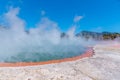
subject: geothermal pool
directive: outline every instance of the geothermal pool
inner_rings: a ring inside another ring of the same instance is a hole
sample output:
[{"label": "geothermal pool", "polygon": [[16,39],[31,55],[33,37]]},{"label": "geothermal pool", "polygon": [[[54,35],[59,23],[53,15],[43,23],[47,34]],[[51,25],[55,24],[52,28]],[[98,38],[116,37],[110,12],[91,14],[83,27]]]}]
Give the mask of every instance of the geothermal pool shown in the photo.
[{"label": "geothermal pool", "polygon": [[67,58],[76,57],[74,56],[79,56],[84,53],[86,53],[84,52],[88,49],[86,47],[76,46],[77,45],[74,45],[70,46],[60,46],[62,47],[58,46],[52,46],[50,50],[50,46],[49,49],[37,48],[38,49],[34,48],[33,50],[30,49],[26,50],[28,49],[22,50],[22,51],[18,53],[14,53],[14,55],[6,56],[8,57],[1,58],[0,62],[14,63],[15,62],[40,62],[52,60],[57,60]]}]

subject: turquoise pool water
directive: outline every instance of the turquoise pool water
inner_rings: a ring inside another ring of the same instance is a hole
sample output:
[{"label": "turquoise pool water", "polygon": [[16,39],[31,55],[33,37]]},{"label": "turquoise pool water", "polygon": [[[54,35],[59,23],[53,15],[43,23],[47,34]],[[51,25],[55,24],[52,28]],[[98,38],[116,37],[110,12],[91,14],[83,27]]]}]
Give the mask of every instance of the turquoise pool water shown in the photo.
[{"label": "turquoise pool water", "polygon": [[53,50],[48,51],[50,50],[46,51],[45,49],[42,53],[42,51],[39,52],[39,50],[37,51],[30,52],[28,51],[24,51],[20,53],[5,59],[4,58],[4,62],[38,62],[51,60],[55,60],[67,58],[74,57],[82,54],[88,49],[84,47],[80,47],[76,46],[76,48],[75,46],[73,50],[73,47],[69,47],[65,49],[64,47],[60,49],[59,47],[59,50],[56,46],[55,50],[51,51]]}]

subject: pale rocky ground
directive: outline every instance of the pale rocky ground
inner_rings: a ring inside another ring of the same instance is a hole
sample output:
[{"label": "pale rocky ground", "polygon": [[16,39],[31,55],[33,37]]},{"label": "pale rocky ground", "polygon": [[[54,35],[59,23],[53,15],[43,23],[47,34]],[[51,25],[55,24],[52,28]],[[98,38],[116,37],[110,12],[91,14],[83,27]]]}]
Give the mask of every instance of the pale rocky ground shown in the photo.
[{"label": "pale rocky ground", "polygon": [[66,62],[54,64],[44,65],[39,66],[19,67],[9,67],[0,68],[0,80],[120,80],[120,48],[104,46],[102,45],[97,45],[94,47],[95,55],[92,56],[94,57],[80,59],[80,60],[70,62]]}]

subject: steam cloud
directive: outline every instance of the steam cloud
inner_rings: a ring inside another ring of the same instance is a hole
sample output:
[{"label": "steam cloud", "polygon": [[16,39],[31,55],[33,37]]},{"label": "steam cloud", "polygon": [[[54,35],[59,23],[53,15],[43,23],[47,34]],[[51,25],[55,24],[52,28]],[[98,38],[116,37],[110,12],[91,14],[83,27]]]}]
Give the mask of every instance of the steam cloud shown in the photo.
[{"label": "steam cloud", "polygon": [[[71,37],[67,38],[62,38],[61,40],[60,34],[61,36],[61,31],[60,31],[58,26],[57,23],[51,20],[46,17],[42,17],[39,23],[37,23],[37,27],[35,28],[31,28],[28,35],[25,31],[25,21],[18,17],[19,11],[21,9],[17,8],[10,8],[10,10],[2,16],[2,17],[4,21],[5,26],[8,26],[6,27],[0,27],[0,62],[4,62],[6,59],[6,61],[10,60],[14,62],[14,61],[16,58],[20,61],[23,61],[21,60],[22,58],[27,59],[33,59],[33,57],[37,57],[36,58],[39,56],[33,56],[34,54],[42,56],[41,58],[44,58],[44,56],[55,55],[67,56],[77,54],[84,50],[84,47],[81,46],[87,46],[89,42],[89,40],[87,44],[82,38],[78,38],[74,36],[75,30],[75,28],[73,27],[69,30],[68,30],[67,34]],[[81,16],[77,16],[74,18],[74,22],[78,22],[82,17]],[[46,12],[42,11],[42,15],[46,14],[44,13]],[[19,58],[17,57],[14,56],[19,56]],[[38,60],[37,58],[36,62]],[[24,55],[21,55],[22,54]]]}]

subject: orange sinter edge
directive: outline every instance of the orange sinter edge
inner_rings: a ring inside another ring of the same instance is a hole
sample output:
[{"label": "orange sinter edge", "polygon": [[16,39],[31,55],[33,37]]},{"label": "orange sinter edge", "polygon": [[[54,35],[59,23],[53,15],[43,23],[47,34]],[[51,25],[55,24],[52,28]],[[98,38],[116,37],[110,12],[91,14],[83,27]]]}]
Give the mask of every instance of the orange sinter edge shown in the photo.
[{"label": "orange sinter edge", "polygon": [[57,60],[52,60],[40,62],[20,62],[12,63],[8,63],[0,62],[0,67],[18,67],[29,66],[42,65],[48,64],[59,63],[64,62],[77,60],[83,58],[87,57],[91,57],[94,53],[93,48],[88,48],[90,49],[86,50],[87,51],[79,56],[74,57],[70,58],[66,58]]}]

